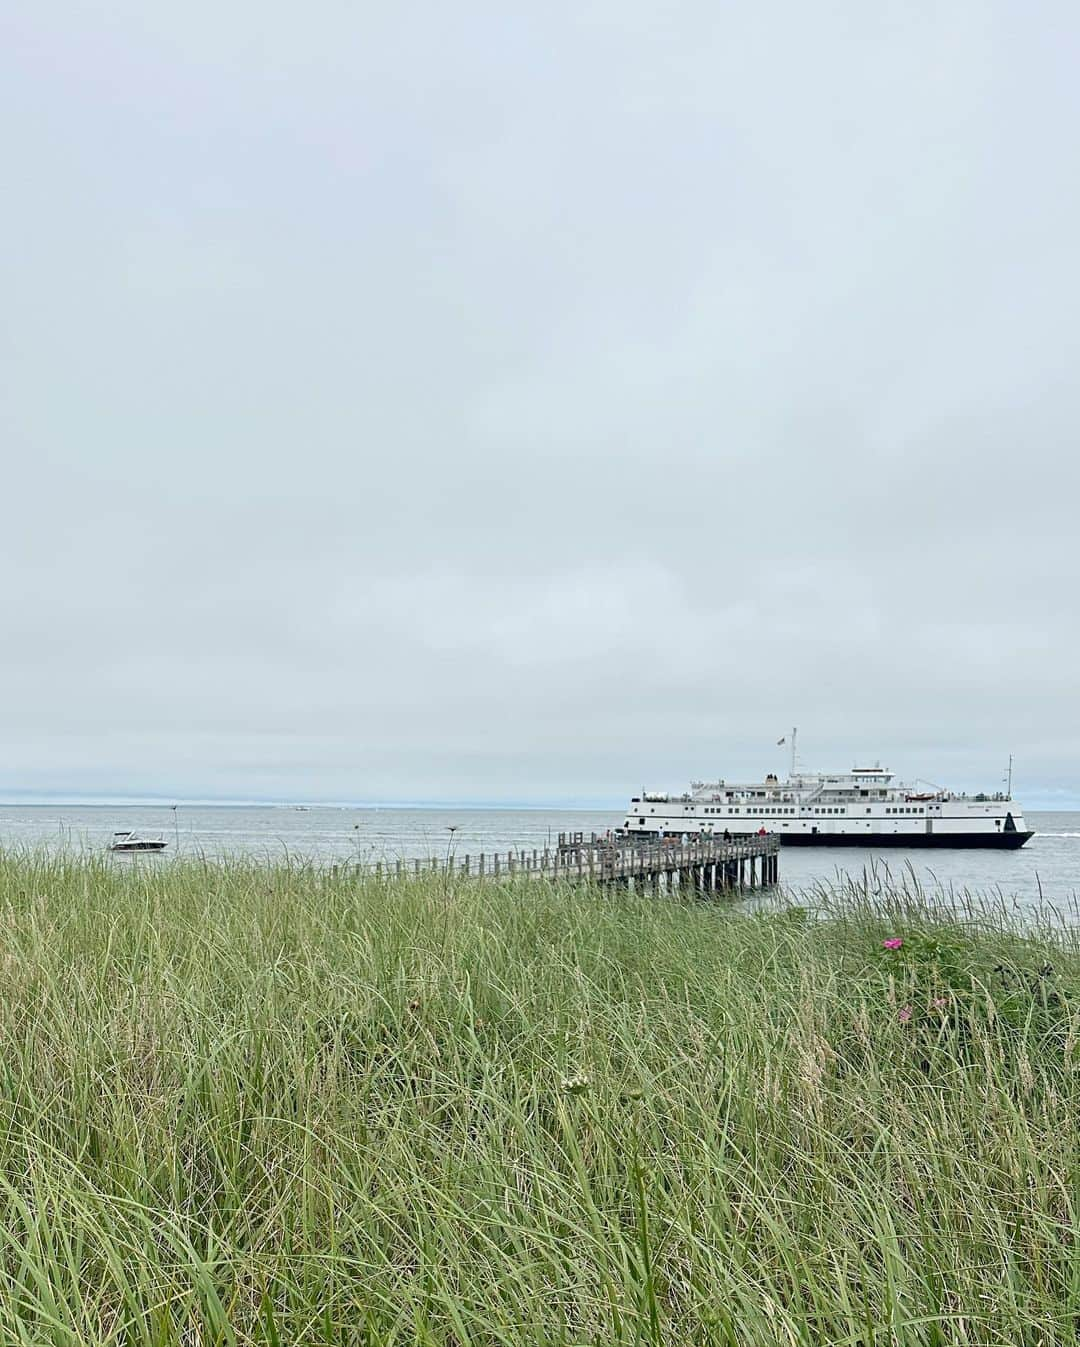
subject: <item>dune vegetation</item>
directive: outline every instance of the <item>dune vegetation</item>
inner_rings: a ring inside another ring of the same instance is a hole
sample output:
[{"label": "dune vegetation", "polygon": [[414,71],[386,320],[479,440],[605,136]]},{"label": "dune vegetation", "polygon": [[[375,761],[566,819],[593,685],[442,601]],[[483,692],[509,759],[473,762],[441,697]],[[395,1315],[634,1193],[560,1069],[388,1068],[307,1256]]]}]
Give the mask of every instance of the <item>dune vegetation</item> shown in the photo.
[{"label": "dune vegetation", "polygon": [[730,1347],[1075,1343],[1080,1322],[1080,1250],[1077,1246],[1080,950],[1074,930],[1018,926],[1002,905],[930,902],[912,885],[880,876],[751,912],[717,902],[507,883],[446,883],[435,875],[393,883],[306,867],[6,855],[0,867],[0,1344],[454,1345],[715,1344]]}]

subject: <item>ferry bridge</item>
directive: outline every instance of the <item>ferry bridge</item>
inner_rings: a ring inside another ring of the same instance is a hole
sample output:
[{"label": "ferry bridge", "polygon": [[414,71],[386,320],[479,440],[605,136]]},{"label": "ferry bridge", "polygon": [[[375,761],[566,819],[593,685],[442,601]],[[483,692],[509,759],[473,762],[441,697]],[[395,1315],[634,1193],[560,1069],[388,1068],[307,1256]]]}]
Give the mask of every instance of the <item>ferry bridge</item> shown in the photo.
[{"label": "ferry bridge", "polygon": [[621,837],[560,832],[556,848],[510,850],[506,853],[455,856],[451,851],[445,858],[375,863],[376,878],[401,878],[410,873],[416,876],[433,873],[450,878],[523,878],[583,882],[656,892],[687,888],[707,893],[775,885],[779,877],[779,836],[771,834],[725,839],[708,834],[644,843]]}]

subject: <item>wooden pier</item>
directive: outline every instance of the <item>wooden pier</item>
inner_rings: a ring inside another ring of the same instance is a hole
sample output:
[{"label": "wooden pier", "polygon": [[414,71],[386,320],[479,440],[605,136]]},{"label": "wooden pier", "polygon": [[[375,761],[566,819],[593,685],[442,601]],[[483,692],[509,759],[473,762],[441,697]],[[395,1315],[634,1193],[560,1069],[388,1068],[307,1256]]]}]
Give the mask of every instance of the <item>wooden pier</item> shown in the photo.
[{"label": "wooden pier", "polygon": [[521,878],[613,885],[654,891],[690,888],[705,893],[776,885],[779,877],[779,838],[776,834],[726,839],[702,835],[683,841],[673,838],[644,844],[622,838],[577,833],[559,834],[557,848],[513,849],[503,853],[456,856],[451,852],[442,859],[378,862],[374,866],[375,877],[400,878],[434,873],[450,878]]}]

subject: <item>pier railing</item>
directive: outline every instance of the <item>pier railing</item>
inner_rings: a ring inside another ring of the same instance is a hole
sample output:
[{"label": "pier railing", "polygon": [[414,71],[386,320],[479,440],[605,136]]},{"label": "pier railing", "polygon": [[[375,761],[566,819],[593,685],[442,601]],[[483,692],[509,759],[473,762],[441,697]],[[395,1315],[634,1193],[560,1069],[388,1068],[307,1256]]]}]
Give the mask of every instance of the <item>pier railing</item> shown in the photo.
[{"label": "pier railing", "polygon": [[621,838],[575,833],[559,835],[557,847],[540,849],[511,849],[505,853],[453,854],[438,858],[376,862],[369,870],[378,878],[394,879],[433,873],[450,878],[537,878],[553,882],[566,881],[663,887],[690,885],[707,891],[778,883],[779,838],[775,835],[743,837],[726,840],[705,834],[685,841],[671,839],[642,843]]}]

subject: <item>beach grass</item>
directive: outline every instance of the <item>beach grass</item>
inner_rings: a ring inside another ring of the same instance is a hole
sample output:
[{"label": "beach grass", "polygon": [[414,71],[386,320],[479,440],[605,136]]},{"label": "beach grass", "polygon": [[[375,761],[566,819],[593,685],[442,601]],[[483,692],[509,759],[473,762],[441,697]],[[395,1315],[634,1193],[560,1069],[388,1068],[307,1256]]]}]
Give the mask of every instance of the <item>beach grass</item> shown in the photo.
[{"label": "beach grass", "polygon": [[1080,1250],[1077,1246],[1080,946],[1070,927],[1019,925],[1004,903],[934,902],[912,883],[873,877],[751,912],[724,901],[650,897],[523,882],[382,881],[295,864],[112,863],[89,857],[0,855],[0,1344],[446,1345],[715,1344],[719,1347],[1074,1344],[1080,1319]]}]

